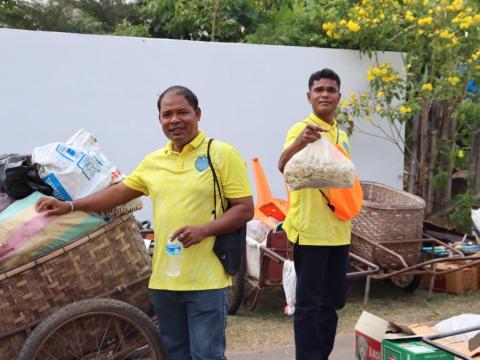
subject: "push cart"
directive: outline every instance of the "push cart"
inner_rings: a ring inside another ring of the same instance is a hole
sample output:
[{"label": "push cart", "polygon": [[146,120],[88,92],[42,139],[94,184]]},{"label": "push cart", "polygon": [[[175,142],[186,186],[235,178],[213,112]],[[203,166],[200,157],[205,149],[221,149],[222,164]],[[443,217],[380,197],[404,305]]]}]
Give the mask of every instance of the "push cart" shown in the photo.
[{"label": "push cart", "polygon": [[23,360],[44,359],[166,359],[157,328],[152,320],[153,314],[148,297],[147,288],[151,262],[133,215],[128,214],[117,218],[85,236],[61,248],[16,267],[0,273],[0,360],[18,359]]},{"label": "push cart", "polygon": [[[386,280],[407,292],[413,292],[420,286],[424,274],[431,275],[428,286],[430,298],[436,277],[480,265],[480,256],[465,254],[451,245],[428,234],[423,231],[423,224],[425,204],[421,198],[408,193],[382,184],[371,182],[362,182],[364,197],[362,212],[352,221],[352,241],[350,255],[350,272],[346,275],[349,279],[366,277],[364,304],[368,302],[371,280]],[[292,246],[283,231],[276,229],[268,233],[265,243],[259,245],[260,267],[259,276],[253,277],[247,273],[245,277],[250,289],[244,300],[248,308],[254,309],[262,289],[273,286],[282,286],[282,273],[283,263],[287,260],[292,260]],[[435,249],[440,247],[448,249],[451,255],[446,258],[434,258]],[[455,268],[441,270],[436,266],[441,263],[457,264]],[[431,256],[421,251],[426,247],[433,249]],[[238,288],[236,296],[243,295],[243,288]]]}]

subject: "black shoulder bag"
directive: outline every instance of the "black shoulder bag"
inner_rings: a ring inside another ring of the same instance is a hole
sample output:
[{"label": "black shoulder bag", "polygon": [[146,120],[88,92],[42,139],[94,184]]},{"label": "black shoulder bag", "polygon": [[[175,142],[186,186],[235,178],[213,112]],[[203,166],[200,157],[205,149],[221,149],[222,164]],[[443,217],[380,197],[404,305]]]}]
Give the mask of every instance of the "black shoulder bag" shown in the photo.
[{"label": "black shoulder bag", "polygon": [[[240,269],[242,257],[245,253],[246,241],[246,225],[244,225],[236,230],[226,234],[217,235],[214,245],[213,250],[222,264],[226,272],[231,275],[235,275]],[[220,186],[210,155],[210,149],[213,138],[208,141],[207,154],[208,160],[213,177],[214,195],[214,207],[212,213],[215,219],[217,218],[216,209],[216,193],[218,192],[221,204],[222,210],[224,212],[229,208],[224,206]]]}]

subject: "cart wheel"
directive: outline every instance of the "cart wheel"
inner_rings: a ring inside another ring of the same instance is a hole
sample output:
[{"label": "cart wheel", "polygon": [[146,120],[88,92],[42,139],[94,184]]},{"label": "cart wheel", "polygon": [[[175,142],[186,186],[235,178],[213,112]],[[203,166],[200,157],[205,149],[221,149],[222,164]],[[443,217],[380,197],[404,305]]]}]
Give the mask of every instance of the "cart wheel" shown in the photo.
[{"label": "cart wheel", "polygon": [[98,298],[79,301],[65,306],[44,319],[30,334],[20,351],[19,360],[40,360],[101,359],[146,359],[157,360],[166,359],[166,354],[160,339],[160,335],[152,322],[142,311],[131,305],[118,300]]},{"label": "cart wheel", "polygon": [[397,275],[399,276],[394,276],[388,279],[390,284],[395,287],[398,288],[402,289],[404,292],[408,293],[412,293],[416,291],[421,284],[422,280],[422,276],[420,275]]},{"label": "cart wheel", "polygon": [[244,255],[241,260],[240,268],[238,272],[233,277],[232,281],[232,285],[229,289],[229,294],[228,315],[235,315],[239,308],[242,302],[244,296],[245,286],[246,259],[246,256]]}]

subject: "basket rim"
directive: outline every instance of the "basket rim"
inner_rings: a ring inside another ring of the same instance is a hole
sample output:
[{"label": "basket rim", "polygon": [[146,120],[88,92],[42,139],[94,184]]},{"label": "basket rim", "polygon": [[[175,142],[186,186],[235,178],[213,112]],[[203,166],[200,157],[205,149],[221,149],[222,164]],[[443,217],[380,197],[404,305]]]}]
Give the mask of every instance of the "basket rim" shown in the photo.
[{"label": "basket rim", "polygon": [[418,196],[402,190],[380,183],[372,181],[361,181],[361,184],[371,185],[389,190],[398,193],[415,201],[418,204],[404,205],[388,205],[370,201],[366,200],[362,200],[362,207],[369,207],[377,209],[382,209],[389,210],[393,209],[398,210],[416,210],[425,209],[426,205],[425,200]]},{"label": "basket rim", "polygon": [[101,225],[89,232],[57,249],[51,251],[39,257],[31,259],[24,263],[0,271],[0,281],[5,280],[46,262],[76,248],[89,241],[94,239],[107,232],[110,228],[115,227],[129,220],[133,216],[130,214],[126,214],[115,218],[111,221]]}]

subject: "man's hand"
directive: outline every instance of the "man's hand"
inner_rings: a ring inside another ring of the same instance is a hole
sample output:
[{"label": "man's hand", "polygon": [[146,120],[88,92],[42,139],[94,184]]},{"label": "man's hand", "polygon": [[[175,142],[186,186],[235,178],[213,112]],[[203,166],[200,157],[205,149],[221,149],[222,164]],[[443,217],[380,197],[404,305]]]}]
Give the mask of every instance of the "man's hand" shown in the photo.
[{"label": "man's hand", "polygon": [[185,226],[180,228],[173,233],[171,237],[173,239],[177,238],[183,245],[186,248],[199,243],[206,237],[206,233],[203,226]]},{"label": "man's hand", "polygon": [[304,148],[309,144],[314,142],[321,138],[321,132],[325,132],[329,130],[314,124],[307,124],[307,125],[302,132],[289,147],[284,150],[281,155],[278,163],[278,167],[281,173],[283,173],[286,164],[296,153],[300,151]]},{"label": "man's hand", "polygon": [[56,215],[62,215],[71,212],[72,208],[70,204],[66,202],[64,202],[52,197],[41,197],[37,202],[34,209],[38,212],[45,212],[45,216]]},{"label": "man's hand", "polygon": [[312,124],[308,124],[303,131],[299,136],[298,140],[302,145],[306,145],[314,142],[321,138],[321,132],[325,132],[328,131],[328,130],[320,126]]}]

